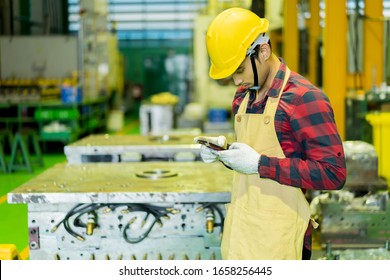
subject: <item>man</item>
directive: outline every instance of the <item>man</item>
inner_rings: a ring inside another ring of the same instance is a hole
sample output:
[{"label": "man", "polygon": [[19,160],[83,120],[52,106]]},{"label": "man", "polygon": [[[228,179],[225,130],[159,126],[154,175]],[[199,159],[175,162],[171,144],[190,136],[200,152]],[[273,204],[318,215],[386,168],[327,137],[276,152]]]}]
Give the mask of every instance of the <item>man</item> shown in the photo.
[{"label": "man", "polygon": [[336,126],[332,107],[326,95],[300,75],[289,70],[284,61],[273,54],[267,33],[269,23],[267,19],[261,18],[249,10],[238,8],[230,8],[219,14],[209,26],[206,37],[207,50],[211,60],[210,77],[214,79],[232,78],[238,89],[234,97],[232,109],[235,119],[236,142],[228,146],[224,137],[196,137],[195,141],[201,140],[227,148],[220,152],[201,145],[201,157],[206,162],[220,161],[235,171],[230,203],[227,207],[221,250],[223,259],[311,259],[311,226],[309,205],[304,195],[304,190],[337,190],[342,188],[346,179],[346,170],[343,146]]}]

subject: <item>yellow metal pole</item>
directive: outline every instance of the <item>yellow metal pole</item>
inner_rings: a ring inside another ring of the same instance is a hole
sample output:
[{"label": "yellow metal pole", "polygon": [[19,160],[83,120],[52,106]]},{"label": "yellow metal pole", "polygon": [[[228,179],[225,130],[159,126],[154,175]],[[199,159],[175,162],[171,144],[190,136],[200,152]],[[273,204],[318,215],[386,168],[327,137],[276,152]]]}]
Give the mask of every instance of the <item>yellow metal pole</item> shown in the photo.
[{"label": "yellow metal pole", "polygon": [[336,123],[341,137],[344,141],[345,137],[345,105],[346,89],[347,67],[347,40],[346,36],[347,26],[346,0],[342,1],[338,0],[325,0],[325,24],[323,36],[324,51],[323,62],[323,89],[328,96],[332,104],[334,110]]},{"label": "yellow metal pole", "polygon": [[320,0],[309,0],[310,12],[310,18],[308,22],[309,36],[309,69],[308,78],[313,84],[317,84],[318,64],[318,51],[319,41],[321,36],[320,17]]},{"label": "yellow metal pole", "polygon": [[293,71],[298,71],[299,67],[299,51],[298,36],[299,38],[298,29],[298,11],[297,4],[298,0],[289,0],[284,2],[284,16],[283,39],[283,51],[282,55],[285,61],[289,68]]},{"label": "yellow metal pole", "polygon": [[377,19],[383,18],[383,0],[371,0],[369,1],[365,1],[365,7],[364,34],[364,89],[369,90],[374,86],[378,87],[384,80],[384,35],[384,22]]}]

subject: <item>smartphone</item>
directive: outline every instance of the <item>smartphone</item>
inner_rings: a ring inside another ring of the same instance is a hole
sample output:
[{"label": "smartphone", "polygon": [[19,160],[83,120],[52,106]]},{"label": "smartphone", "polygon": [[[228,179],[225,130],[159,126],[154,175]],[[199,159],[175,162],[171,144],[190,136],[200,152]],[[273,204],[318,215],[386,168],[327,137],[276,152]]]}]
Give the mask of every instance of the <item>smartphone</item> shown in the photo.
[{"label": "smartphone", "polygon": [[[205,145],[205,146],[214,150],[219,151],[226,150],[226,149],[222,147],[212,143],[208,142],[209,141],[199,139],[198,141],[197,139],[197,143]],[[229,145],[226,146],[229,147]]]}]

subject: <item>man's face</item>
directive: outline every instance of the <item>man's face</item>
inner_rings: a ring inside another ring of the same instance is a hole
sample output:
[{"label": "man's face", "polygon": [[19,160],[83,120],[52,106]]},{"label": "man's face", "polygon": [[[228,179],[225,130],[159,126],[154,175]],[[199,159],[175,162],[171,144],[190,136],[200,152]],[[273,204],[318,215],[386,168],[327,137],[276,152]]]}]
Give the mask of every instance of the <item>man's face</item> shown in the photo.
[{"label": "man's face", "polygon": [[[254,74],[250,57],[246,56],[244,60],[233,74],[232,77],[236,86],[243,86],[247,88],[250,88],[254,86]],[[259,52],[254,60],[256,65],[259,84],[259,86],[262,86],[266,78],[268,71],[268,66],[263,56]]]},{"label": "man's face", "polygon": [[247,55],[244,60],[233,74],[232,77],[235,85],[238,86],[243,86],[249,88],[253,86],[253,82],[254,80],[253,76],[253,72],[250,59]]}]

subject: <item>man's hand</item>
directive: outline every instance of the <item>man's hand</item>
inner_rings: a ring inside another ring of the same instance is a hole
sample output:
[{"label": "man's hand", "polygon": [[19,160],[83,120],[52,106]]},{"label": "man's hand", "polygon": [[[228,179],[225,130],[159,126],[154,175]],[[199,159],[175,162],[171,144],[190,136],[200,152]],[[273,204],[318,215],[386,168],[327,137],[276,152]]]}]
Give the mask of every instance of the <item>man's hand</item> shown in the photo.
[{"label": "man's hand", "polygon": [[258,174],[259,162],[261,155],[255,151],[252,147],[244,143],[236,143],[231,143],[229,150],[221,151],[218,152],[219,158],[224,164],[236,171],[241,173],[250,174]]},{"label": "man's hand", "polygon": [[200,151],[200,155],[203,161],[203,162],[207,163],[211,163],[215,162],[219,160],[218,152],[207,147],[203,145],[201,145]]},{"label": "man's hand", "polygon": [[[201,145],[200,151],[200,155],[202,159],[205,163],[210,163],[215,162],[219,159],[217,151],[214,150],[205,146],[206,145]],[[225,148],[227,147],[227,142],[225,136],[211,137],[199,136],[194,138],[194,143],[198,143],[198,140],[200,140]]]}]

